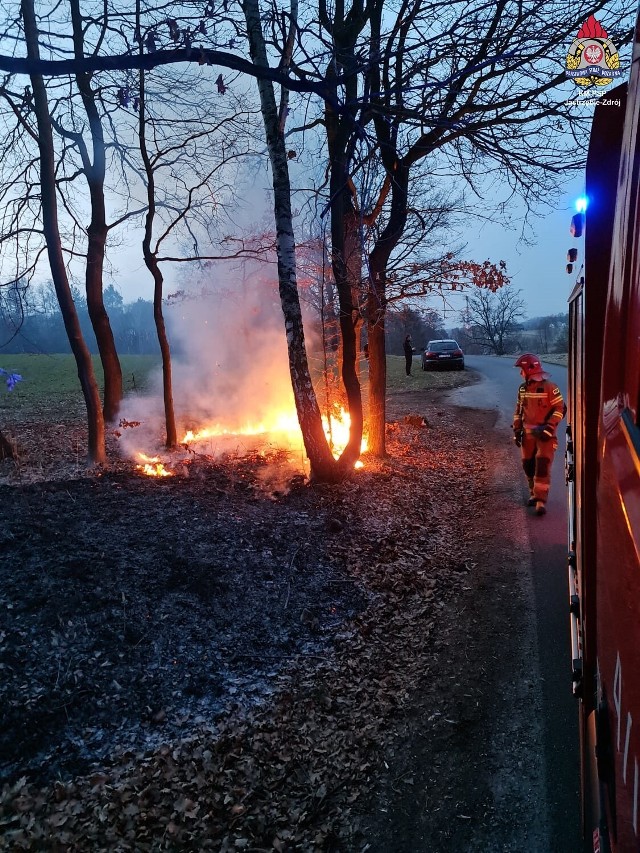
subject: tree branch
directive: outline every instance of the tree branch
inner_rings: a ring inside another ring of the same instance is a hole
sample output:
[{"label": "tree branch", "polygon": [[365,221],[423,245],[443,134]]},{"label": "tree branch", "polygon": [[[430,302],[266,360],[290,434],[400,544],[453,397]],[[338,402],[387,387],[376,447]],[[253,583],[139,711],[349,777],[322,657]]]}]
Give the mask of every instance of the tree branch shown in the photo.
[{"label": "tree branch", "polygon": [[[157,51],[140,55],[124,54],[113,56],[93,56],[80,59],[38,60],[0,55],[0,70],[15,74],[37,74],[46,77],[66,76],[99,71],[138,70],[148,70],[165,65],[180,63],[195,63],[199,65],[218,66],[247,74],[257,79],[272,81],[291,91],[316,94],[329,101],[338,112],[343,109],[331,93],[331,89],[322,81],[312,81],[307,78],[297,79],[290,77],[286,71],[268,66],[256,65],[250,61],[231,53],[199,47]],[[343,84],[352,74],[342,74],[337,80]]]}]

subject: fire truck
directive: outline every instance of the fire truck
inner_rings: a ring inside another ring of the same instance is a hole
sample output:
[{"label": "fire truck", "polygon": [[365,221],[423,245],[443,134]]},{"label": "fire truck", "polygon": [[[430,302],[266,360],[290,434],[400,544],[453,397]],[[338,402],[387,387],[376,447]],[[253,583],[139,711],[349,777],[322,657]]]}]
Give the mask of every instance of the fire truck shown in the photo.
[{"label": "fire truck", "polygon": [[[568,562],[573,688],[579,702],[584,851],[619,853],[640,852],[640,118],[640,25],[638,21],[629,82],[607,93],[595,109],[586,168],[586,195],[588,199],[584,237],[584,263],[569,299],[569,387],[566,468],[568,492]],[[580,237],[582,214],[573,218],[573,236]],[[576,259],[572,248],[569,261]]]}]

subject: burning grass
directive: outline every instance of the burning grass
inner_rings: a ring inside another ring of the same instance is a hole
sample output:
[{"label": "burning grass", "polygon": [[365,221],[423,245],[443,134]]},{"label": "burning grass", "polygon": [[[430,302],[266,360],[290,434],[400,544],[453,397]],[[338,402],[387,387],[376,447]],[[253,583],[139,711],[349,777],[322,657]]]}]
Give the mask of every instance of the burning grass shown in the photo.
[{"label": "burning grass", "polygon": [[[11,393],[0,394],[0,429],[18,445],[18,460],[0,462],[0,483],[26,483],[43,479],[72,478],[92,473],[86,466],[86,439],[85,414],[73,357],[65,355],[13,355],[3,357],[3,364],[20,373],[24,378]],[[123,443],[122,432],[139,435],[142,423],[132,415],[122,428],[106,435],[110,469],[116,471],[133,467],[141,474],[164,480],[167,474],[186,476],[194,458],[215,459],[224,456],[233,459],[246,454],[276,454],[285,448],[289,453],[290,464],[299,474],[308,472],[295,412],[291,407],[272,411],[268,422],[210,421],[192,418],[183,435],[184,453],[168,454],[162,451],[162,419],[157,411],[153,425],[143,439]],[[416,362],[413,378],[404,377],[404,359],[390,356],[388,360],[389,397],[392,411],[394,397],[406,401],[406,396],[440,390],[473,381],[472,372],[423,373]],[[151,375],[158,366],[157,360],[147,356],[126,356],[121,359],[126,393],[136,399],[151,389]],[[338,409],[324,425],[337,457],[346,442],[347,416]],[[367,368],[364,359],[361,364],[365,407]],[[94,359],[98,377],[102,374],[98,362]],[[361,450],[366,451],[366,435]]]},{"label": "burning grass", "polygon": [[169,471],[164,467],[164,463],[157,457],[148,457],[146,454],[140,453],[139,456],[141,460],[140,464],[136,465],[136,469],[140,471],[147,476],[156,477],[164,477],[173,476],[173,472]]}]

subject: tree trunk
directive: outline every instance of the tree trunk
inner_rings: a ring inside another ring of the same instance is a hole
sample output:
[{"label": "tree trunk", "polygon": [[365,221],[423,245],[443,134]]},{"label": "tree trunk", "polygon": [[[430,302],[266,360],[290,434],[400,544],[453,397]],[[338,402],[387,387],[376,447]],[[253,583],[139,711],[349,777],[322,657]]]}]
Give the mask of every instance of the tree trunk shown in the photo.
[{"label": "tree trunk", "polygon": [[178,443],[172,387],[172,367],[171,352],[162,309],[163,285],[163,277],[155,255],[145,249],[145,263],[153,276],[154,284],[153,312],[157,335],[160,347],[162,360],[163,394],[166,436],[166,448],[171,449],[176,448]]},{"label": "tree trunk", "polygon": [[[89,459],[97,464],[106,462],[104,421],[98,388],[89,351],[84,340],[73,299],[62,252],[57,210],[54,148],[46,88],[41,75],[31,75],[34,109],[37,121],[40,163],[41,200],[43,215],[43,229],[46,242],[51,272],[66,331],[76,363],[87,410]],[[28,58],[39,60],[38,34],[33,0],[22,0],[21,10],[24,24]]]},{"label": "tree trunk", "polygon": [[140,103],[139,110],[139,143],[147,180],[147,213],[145,219],[145,229],[142,246],[145,263],[154,280],[154,296],[153,303],[154,319],[162,358],[163,394],[167,448],[171,449],[177,447],[177,432],[172,387],[172,364],[170,347],[162,310],[163,278],[156,256],[151,247],[154,220],[156,207],[155,202],[155,177],[153,167],[147,150],[145,127],[145,72],[141,70],[139,80]]},{"label": "tree trunk", "polygon": [[[363,411],[361,389],[357,371],[359,350],[358,334],[360,323],[359,301],[362,276],[362,251],[360,239],[359,218],[355,203],[349,170],[355,129],[353,116],[339,114],[328,100],[325,104],[325,121],[330,169],[329,187],[331,228],[332,269],[339,300],[339,314],[342,348],[341,374],[346,394],[350,418],[349,440],[340,459],[347,465],[353,465],[360,455],[363,427]],[[339,102],[335,73],[346,68],[352,69],[355,62],[354,45],[361,25],[359,21],[340,21],[336,22],[332,32],[336,47],[337,64],[332,60],[327,70],[326,81],[333,89],[334,103]],[[357,98],[357,85],[355,74],[346,83],[345,100],[348,104]]]},{"label": "tree trunk", "polygon": [[[123,383],[121,367],[109,318],[103,302],[103,269],[107,230],[104,218],[104,190],[102,185],[98,188],[91,188],[92,207],[92,216],[88,231],[89,238],[85,281],[88,311],[96,339],[104,374],[103,414],[105,421],[111,423],[116,420],[123,397]],[[98,195],[96,204],[93,198]]]},{"label": "tree trunk", "polygon": [[332,199],[331,208],[332,266],[340,307],[340,325],[342,345],[342,364],[341,371],[350,417],[349,440],[340,458],[346,465],[353,466],[359,457],[361,448],[363,428],[363,412],[361,390],[357,373],[359,314],[357,299],[353,298],[361,279],[358,223],[349,190],[344,181],[344,163],[340,157],[338,162],[331,165],[332,173],[330,182]]},{"label": "tree trunk", "polygon": [[[343,478],[347,472],[344,465],[336,463],[330,451],[324,431],[319,407],[311,378],[306,354],[302,316],[297,286],[295,245],[291,207],[291,195],[283,124],[278,113],[272,81],[258,79],[259,95],[271,165],[273,183],[279,289],[287,339],[290,374],[297,412],[307,455],[310,461],[312,477],[318,481],[333,482]],[[268,66],[260,16],[257,0],[244,0],[243,9],[247,25],[251,56],[255,65]]]},{"label": "tree trunk", "polygon": [[370,266],[371,277],[367,302],[367,337],[369,349],[369,390],[368,431],[368,448],[370,453],[378,458],[386,455],[386,344],[385,337],[386,293],[385,271]]},{"label": "tree trunk", "polygon": [[[88,231],[89,238],[85,281],[88,311],[94,332],[103,369],[104,379],[103,414],[105,421],[111,423],[116,420],[123,397],[123,387],[122,372],[113,334],[103,299],[103,268],[107,231],[104,219],[104,191],[102,185],[95,193],[93,186],[91,191],[92,205],[92,216]],[[94,205],[94,195],[99,197]]]},{"label": "tree trunk", "polygon": [[163,393],[166,435],[166,447],[172,449],[177,447],[178,441],[172,387],[172,369],[171,352],[162,309],[163,277],[158,266],[155,256],[151,260],[151,266],[147,264],[154,278],[154,318],[162,359]]},{"label": "tree trunk", "polygon": [[372,455],[383,457],[386,453],[386,362],[385,319],[387,307],[386,289],[387,267],[390,255],[401,238],[407,220],[409,167],[393,158],[391,168],[386,163],[388,172],[393,173],[391,207],[387,224],[377,240],[369,258],[370,277],[368,294],[369,376],[369,450]]},{"label": "tree trunk", "polygon": [[[107,422],[115,421],[122,401],[123,393],[122,372],[109,319],[103,300],[103,271],[107,232],[104,186],[106,168],[104,134],[93,91],[91,87],[91,76],[87,73],[77,73],[76,80],[88,118],[92,142],[92,159],[83,144],[80,149],[85,173],[89,187],[91,206],[91,219],[88,229],[88,244],[85,281],[88,311],[96,339],[104,374],[104,391],[103,414]],[[71,9],[75,58],[84,59],[83,23],[78,0],[71,0]]]}]

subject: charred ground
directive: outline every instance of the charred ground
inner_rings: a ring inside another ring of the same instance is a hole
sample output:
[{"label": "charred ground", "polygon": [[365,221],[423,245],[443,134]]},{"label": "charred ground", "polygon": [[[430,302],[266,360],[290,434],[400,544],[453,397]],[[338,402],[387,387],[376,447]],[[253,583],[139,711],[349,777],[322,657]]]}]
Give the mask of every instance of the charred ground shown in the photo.
[{"label": "charred ground", "polygon": [[[513,706],[524,703],[535,717],[536,693],[533,677],[512,688],[512,655],[529,655],[530,636],[513,598],[527,596],[517,546],[505,539],[503,515],[513,498],[513,487],[495,482],[503,454],[481,438],[493,429],[494,413],[448,407],[441,392],[399,392],[389,400],[389,460],[369,464],[349,482],[333,487],[312,486],[289,473],[281,454],[220,461],[201,459],[181,476],[155,481],[140,476],[128,462],[80,477],[72,451],[82,439],[82,422],[74,419],[44,431],[38,423],[22,424],[22,441],[32,439],[32,454],[2,464],[0,550],[0,703],[0,758],[4,785],[0,807],[0,850],[74,851],[213,850],[388,851],[541,850],[529,820],[541,773],[529,720],[512,714]],[[520,828],[508,817],[519,808]]]}]

